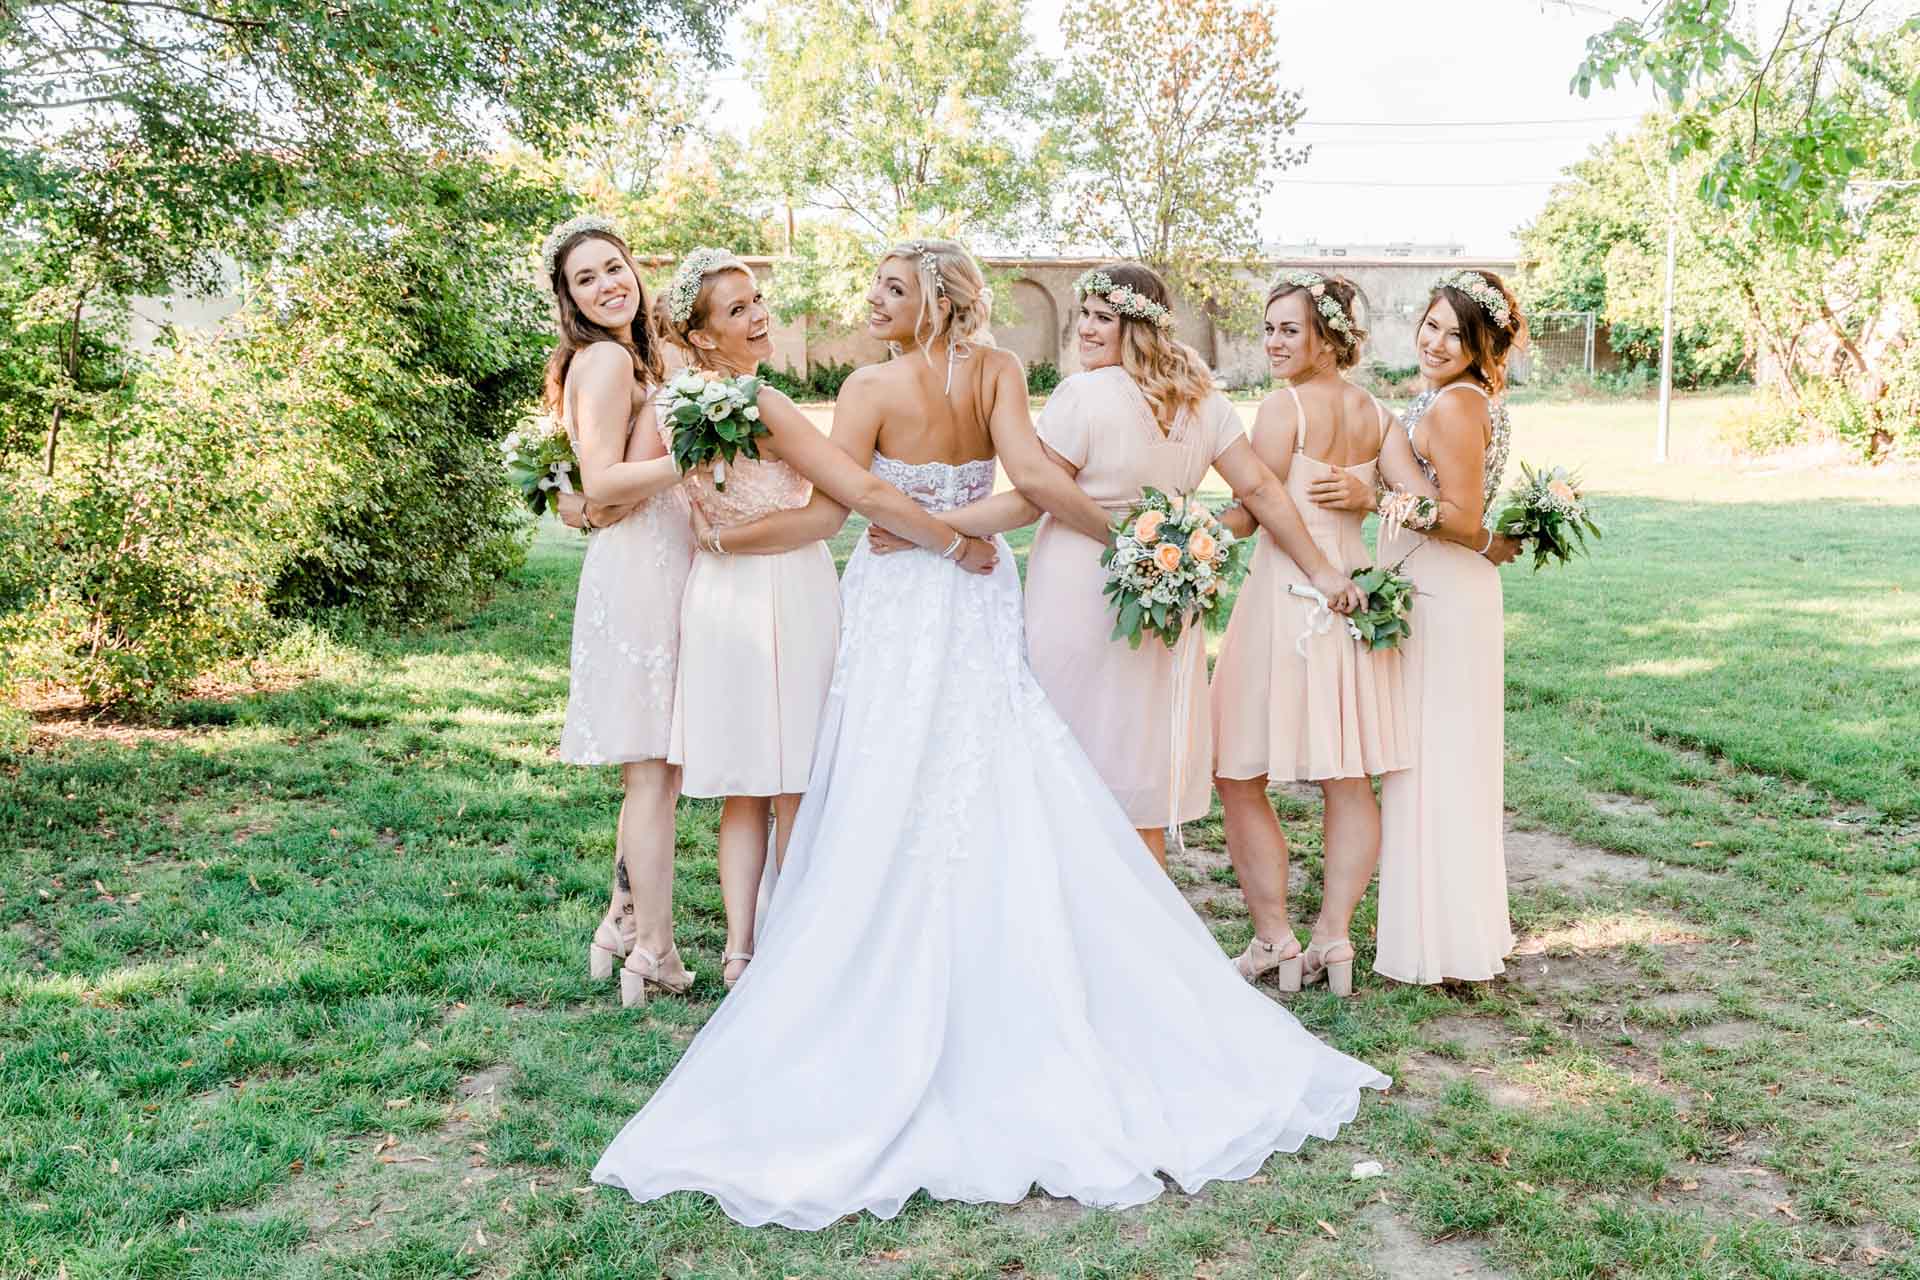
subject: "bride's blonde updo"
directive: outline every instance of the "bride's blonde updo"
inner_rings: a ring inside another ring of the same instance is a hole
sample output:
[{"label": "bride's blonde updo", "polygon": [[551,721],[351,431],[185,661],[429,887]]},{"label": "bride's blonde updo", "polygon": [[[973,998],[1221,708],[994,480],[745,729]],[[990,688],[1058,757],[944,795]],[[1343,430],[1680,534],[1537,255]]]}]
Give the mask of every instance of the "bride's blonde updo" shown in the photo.
[{"label": "bride's blonde updo", "polygon": [[[1162,431],[1171,430],[1182,411],[1193,412],[1216,389],[1212,372],[1196,350],[1172,337],[1171,329],[1152,320],[1119,312],[1122,366],[1141,391]],[[1101,272],[1118,289],[1129,290],[1170,314],[1172,310],[1171,292],[1159,274],[1141,263],[1125,262],[1101,267]]]},{"label": "bride's blonde updo", "polygon": [[[964,246],[948,238],[899,242],[888,249],[880,261],[903,260],[914,270],[921,289],[920,311],[915,321],[915,341],[922,347],[945,335],[955,345],[989,342],[984,335],[990,315],[992,295],[980,267]],[[944,319],[939,304],[943,298],[950,304],[951,311]]]},{"label": "bride's blonde updo", "polygon": [[722,276],[731,272],[744,273],[750,281],[756,280],[752,268],[731,250],[703,246],[694,250],[682,260],[668,284],[656,296],[653,308],[654,325],[663,338],[682,350],[693,364],[704,366],[709,354],[691,341],[690,334],[705,327],[714,283]]}]

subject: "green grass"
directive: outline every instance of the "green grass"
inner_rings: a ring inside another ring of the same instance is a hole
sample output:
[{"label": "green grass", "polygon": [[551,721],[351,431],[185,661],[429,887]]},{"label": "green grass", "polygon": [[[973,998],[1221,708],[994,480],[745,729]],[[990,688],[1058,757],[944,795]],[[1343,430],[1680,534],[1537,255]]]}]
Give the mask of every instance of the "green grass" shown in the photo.
[{"label": "green grass", "polygon": [[[1915,1277],[1920,1222],[1920,811],[1920,513],[1911,478],[1861,471],[1763,474],[1715,459],[1710,431],[1727,400],[1681,401],[1674,465],[1650,466],[1651,405],[1519,405],[1515,456],[1584,467],[1608,534],[1594,559],[1555,573],[1508,569],[1508,798],[1517,820],[1615,875],[1548,874],[1515,883],[1524,952],[1509,980],[1458,992],[1402,989],[1371,980],[1353,1003],[1306,995],[1292,1007],[1316,1032],[1398,1076],[1339,1142],[1271,1162],[1264,1178],[1115,1215],[1034,1202],[1015,1210],[915,1203],[894,1223],[857,1219],[813,1235],[739,1229],[691,1195],[643,1207],[583,1183],[602,1146],[659,1082],[720,996],[712,805],[682,805],[679,942],[702,973],[694,998],[630,1014],[584,975],[583,943],[604,902],[617,794],[612,776],[555,762],[578,541],[545,529],[524,572],[464,626],[359,644],[308,642],[252,689],[180,703],[161,722],[134,726],[49,713],[0,759],[0,1100],[0,1277],[121,1276],[1231,1277],[1395,1275],[1391,1225],[1469,1252],[1481,1276]],[[1228,946],[1248,936],[1214,820],[1188,828],[1196,855],[1176,874]],[[1316,907],[1317,803],[1287,791],[1278,798],[1308,878],[1295,919]],[[1387,1178],[1353,1183],[1349,1165],[1381,1159]]]}]

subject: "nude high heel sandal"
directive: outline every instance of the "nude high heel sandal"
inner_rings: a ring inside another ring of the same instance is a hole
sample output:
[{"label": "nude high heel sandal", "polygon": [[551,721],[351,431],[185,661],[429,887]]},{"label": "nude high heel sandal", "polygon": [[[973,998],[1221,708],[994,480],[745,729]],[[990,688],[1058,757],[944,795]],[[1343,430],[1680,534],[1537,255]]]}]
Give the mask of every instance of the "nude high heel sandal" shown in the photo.
[{"label": "nude high heel sandal", "polygon": [[670,995],[683,996],[692,988],[695,974],[681,963],[676,950],[670,947],[665,957],[658,957],[635,946],[627,956],[620,970],[620,994],[623,1008],[645,1005],[653,988]]},{"label": "nude high heel sandal", "polygon": [[[1350,997],[1353,992],[1352,980],[1355,949],[1347,938],[1311,943],[1305,952],[1306,960],[1303,982],[1308,985],[1325,977],[1331,993],[1340,998]],[[1344,949],[1344,954],[1334,959],[1331,953]]]},{"label": "nude high heel sandal", "polygon": [[633,909],[631,904],[626,904],[617,922],[612,916],[605,917],[597,927],[589,945],[589,969],[592,980],[605,981],[612,976],[615,964],[627,956],[633,947],[633,932],[630,916]]},{"label": "nude high heel sandal", "polygon": [[1233,963],[1245,980],[1256,985],[1262,977],[1269,973],[1273,975],[1277,989],[1282,992],[1297,992],[1301,989],[1303,970],[1302,953],[1297,939],[1288,932],[1282,942],[1272,942],[1256,936],[1246,949]]},{"label": "nude high heel sandal", "polygon": [[745,968],[739,973],[731,977],[724,976],[724,970],[727,965],[735,961],[750,962],[753,958],[753,953],[732,952],[723,954],[722,959],[724,986],[729,990],[733,989],[744,976]]}]

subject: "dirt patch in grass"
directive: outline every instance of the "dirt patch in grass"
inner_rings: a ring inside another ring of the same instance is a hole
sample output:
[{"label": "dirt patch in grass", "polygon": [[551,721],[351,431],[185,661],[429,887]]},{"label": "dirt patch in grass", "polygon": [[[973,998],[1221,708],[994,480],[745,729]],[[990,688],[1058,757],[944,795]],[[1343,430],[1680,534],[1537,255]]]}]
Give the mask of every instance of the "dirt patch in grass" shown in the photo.
[{"label": "dirt patch in grass", "polygon": [[363,1135],[332,1146],[325,1162],[300,1171],[280,1190],[260,1204],[235,1211],[232,1216],[248,1222],[288,1216],[305,1222],[308,1233],[307,1249],[328,1253],[358,1252],[390,1239],[400,1231],[434,1231],[475,1244],[474,1216],[482,1212],[488,1184],[496,1182],[546,1195],[565,1191],[551,1172],[494,1163],[477,1135],[498,1115],[513,1068],[501,1064],[464,1079],[443,1123],[435,1130],[402,1138],[397,1134]]},{"label": "dirt patch in grass", "polygon": [[1481,1280],[1503,1280],[1511,1274],[1490,1263],[1481,1247],[1465,1239],[1430,1240],[1385,1205],[1375,1204],[1363,1211],[1355,1221],[1368,1227],[1373,1242],[1367,1258],[1373,1275],[1384,1280],[1459,1280],[1463,1277],[1477,1277]]},{"label": "dirt patch in grass", "polygon": [[1518,890],[1547,885],[1580,893],[1607,884],[1640,882],[1656,878],[1658,873],[1646,859],[1607,852],[1546,830],[1518,830],[1509,818],[1504,843],[1509,885]]}]

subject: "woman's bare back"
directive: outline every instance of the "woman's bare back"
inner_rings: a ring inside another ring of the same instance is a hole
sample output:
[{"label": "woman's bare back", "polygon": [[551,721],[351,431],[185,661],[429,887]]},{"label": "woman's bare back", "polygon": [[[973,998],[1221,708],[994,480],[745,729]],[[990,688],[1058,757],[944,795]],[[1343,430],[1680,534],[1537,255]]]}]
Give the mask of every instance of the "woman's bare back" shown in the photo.
[{"label": "woman's bare back", "polygon": [[990,428],[993,405],[995,363],[1014,358],[991,347],[974,346],[969,353],[952,360],[952,386],[947,389],[947,361],[936,357],[931,363],[918,353],[901,357],[874,369],[871,386],[881,417],[875,445],[879,453],[900,462],[913,464],[938,461],[956,465],[995,457]]}]

